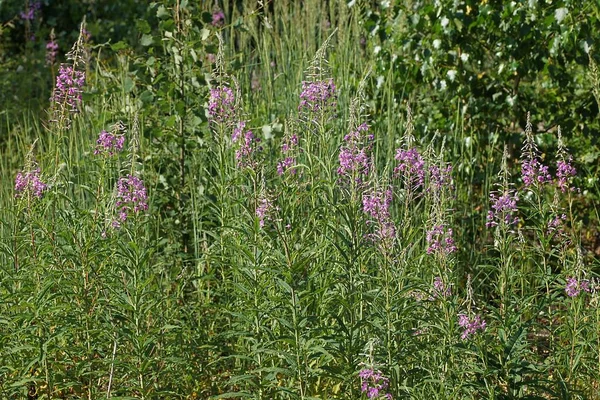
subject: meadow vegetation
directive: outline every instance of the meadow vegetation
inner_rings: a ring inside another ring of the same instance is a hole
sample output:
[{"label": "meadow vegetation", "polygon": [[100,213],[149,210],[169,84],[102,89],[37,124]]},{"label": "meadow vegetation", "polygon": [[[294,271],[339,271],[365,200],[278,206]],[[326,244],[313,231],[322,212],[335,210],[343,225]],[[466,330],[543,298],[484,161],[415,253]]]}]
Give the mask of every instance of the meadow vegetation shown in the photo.
[{"label": "meadow vegetation", "polygon": [[171,399],[600,399],[600,242],[598,205],[600,74],[596,67],[600,9],[593,1],[390,1],[280,0],[195,2],[184,0],[51,2],[0,2],[0,152],[0,397],[38,399]]}]

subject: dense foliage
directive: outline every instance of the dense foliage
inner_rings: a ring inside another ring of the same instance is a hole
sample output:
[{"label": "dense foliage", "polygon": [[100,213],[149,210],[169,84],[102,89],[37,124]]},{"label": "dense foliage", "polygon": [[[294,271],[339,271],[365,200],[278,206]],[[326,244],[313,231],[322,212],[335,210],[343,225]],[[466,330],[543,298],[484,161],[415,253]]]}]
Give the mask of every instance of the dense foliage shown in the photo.
[{"label": "dense foliage", "polygon": [[493,1],[233,1],[210,3],[181,0],[52,2],[48,1],[0,2],[1,129],[0,133],[0,393],[3,398],[90,398],[419,399],[600,398],[600,313],[598,184],[600,79],[596,59],[599,6],[593,2]]}]

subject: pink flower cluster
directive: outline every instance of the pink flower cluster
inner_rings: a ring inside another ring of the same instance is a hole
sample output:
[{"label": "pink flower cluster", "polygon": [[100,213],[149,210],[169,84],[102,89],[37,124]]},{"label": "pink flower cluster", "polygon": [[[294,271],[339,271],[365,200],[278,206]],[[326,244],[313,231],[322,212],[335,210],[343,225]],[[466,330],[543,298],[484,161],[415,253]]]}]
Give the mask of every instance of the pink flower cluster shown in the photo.
[{"label": "pink flower cluster", "polygon": [[361,392],[365,393],[368,399],[381,399],[392,400],[392,395],[385,392],[389,385],[389,379],[380,372],[372,369],[363,369],[359,372],[359,376],[361,379]]},{"label": "pink flower cluster", "polygon": [[453,230],[450,228],[446,228],[444,224],[440,224],[432,226],[432,229],[427,231],[426,238],[428,245],[427,254],[438,254],[444,256],[449,255],[457,250],[453,237]]},{"label": "pink flower cluster", "polygon": [[56,85],[51,100],[56,103],[59,107],[68,107],[70,112],[77,112],[82,100],[81,96],[85,82],[85,72],[76,70],[73,66],[61,65],[56,80]]},{"label": "pink flower cluster", "polygon": [[236,142],[239,142],[239,147],[236,151],[235,156],[239,168],[247,168],[245,167],[253,168],[256,166],[255,155],[263,149],[259,144],[262,140],[256,137],[251,130],[247,130],[242,137],[242,131],[245,127],[245,122],[240,122],[238,126],[240,130],[237,134],[234,129],[234,135],[236,139]]},{"label": "pink flower cluster", "polygon": [[58,52],[58,45],[53,39],[46,44],[46,65],[52,65],[55,63],[57,54]]},{"label": "pink flower cluster", "polygon": [[374,137],[372,134],[367,134],[369,128],[367,124],[363,123],[354,131],[344,137],[346,144],[340,149],[339,160],[340,167],[336,170],[339,175],[353,180],[357,183],[362,183],[362,179],[368,175],[372,165],[370,154]]},{"label": "pink flower cluster", "polygon": [[122,222],[125,222],[132,213],[136,214],[140,212],[148,209],[147,200],[147,192],[142,180],[134,175],[128,175],[125,177],[120,178],[117,184],[117,200],[115,204],[118,211],[118,219],[112,222],[113,228],[119,228]]},{"label": "pink flower cluster", "polygon": [[556,173],[558,180],[557,185],[563,193],[570,189],[571,190],[574,188],[569,188],[569,180],[576,175],[577,171],[572,165],[572,157],[567,158],[569,159],[563,160],[559,160],[557,163],[557,173]]},{"label": "pink flower cluster", "polygon": [[486,322],[482,319],[480,315],[475,315],[471,320],[465,313],[460,313],[458,316],[459,321],[459,326],[463,328],[463,331],[461,335],[461,339],[465,340],[469,339],[472,335],[476,334],[478,330],[484,331],[486,327]]},{"label": "pink flower cluster", "polygon": [[[287,155],[283,160],[278,163],[277,168],[277,173],[282,176],[285,172],[288,168],[292,174],[296,174],[296,168],[294,168],[296,161],[295,157]],[[283,142],[281,146],[281,150],[282,154],[288,154],[294,150],[298,146],[299,140],[297,134],[287,135],[289,136],[284,137]]]},{"label": "pink flower cluster", "polygon": [[489,196],[492,202],[492,210],[488,211],[486,227],[491,227],[496,226],[500,223],[508,225],[513,225],[517,223],[519,218],[514,215],[518,212],[517,206],[518,196],[511,191],[506,191],[501,195],[499,197],[497,193],[493,193]]},{"label": "pink flower cluster", "polygon": [[208,107],[208,113],[211,121],[213,122],[220,123],[231,122],[235,113],[234,105],[235,107],[235,98],[233,90],[225,85],[221,87],[212,88],[210,91]]},{"label": "pink flower cluster", "polygon": [[526,188],[537,183],[542,184],[547,183],[552,181],[552,178],[549,172],[548,166],[542,164],[535,158],[531,158],[523,160],[521,169],[523,182],[524,182]]},{"label": "pink flower cluster", "polygon": [[435,165],[431,165],[429,168],[429,181],[430,189],[435,191],[439,191],[445,187],[451,187],[452,183],[452,168],[451,164],[447,163],[443,166]]},{"label": "pink flower cluster", "polygon": [[116,153],[122,151],[124,143],[125,137],[122,135],[115,135],[103,130],[100,134],[96,142],[96,147],[93,154],[97,155],[100,154],[111,157]]},{"label": "pink flower cluster", "polygon": [[214,12],[212,15],[212,25],[215,26],[221,26],[223,25],[225,20],[225,16],[223,12],[219,10],[219,11]]},{"label": "pink flower cluster", "polygon": [[430,298],[433,299],[444,297],[448,297],[452,295],[451,287],[445,285],[441,277],[437,276],[439,277],[435,277],[433,287],[433,296]]},{"label": "pink flower cluster", "polygon": [[265,225],[265,221],[272,219],[272,213],[277,209],[272,202],[268,197],[264,196],[258,200],[258,205],[256,208],[255,213],[259,220],[259,225],[262,229]]},{"label": "pink flower cluster", "polygon": [[588,280],[579,280],[574,277],[569,277],[566,283],[565,290],[566,294],[570,297],[577,297],[581,291],[591,292],[590,283]]},{"label": "pink flower cluster", "polygon": [[363,205],[363,211],[370,216],[373,220],[367,223],[376,223],[376,231],[374,237],[381,240],[389,239],[393,239],[396,233],[394,224],[390,216],[389,209],[392,198],[392,191],[391,188],[384,191],[376,190],[370,193],[364,194],[362,199]]},{"label": "pink flower cluster", "polygon": [[28,193],[29,193],[38,198],[41,198],[44,191],[46,190],[47,186],[40,178],[40,169],[38,168],[27,172],[23,171],[18,173],[15,179],[15,198],[24,197]]},{"label": "pink flower cluster", "polygon": [[395,159],[400,163],[394,168],[394,174],[397,176],[402,176],[406,181],[410,189],[415,189],[423,186],[425,181],[425,161],[417,149],[413,147],[414,148],[408,149],[399,148],[396,151]]},{"label": "pink flower cluster", "polygon": [[300,99],[299,110],[307,110],[314,113],[326,110],[327,109],[334,109],[336,105],[336,88],[333,79],[312,82],[306,81],[302,82],[302,91],[300,95]]}]

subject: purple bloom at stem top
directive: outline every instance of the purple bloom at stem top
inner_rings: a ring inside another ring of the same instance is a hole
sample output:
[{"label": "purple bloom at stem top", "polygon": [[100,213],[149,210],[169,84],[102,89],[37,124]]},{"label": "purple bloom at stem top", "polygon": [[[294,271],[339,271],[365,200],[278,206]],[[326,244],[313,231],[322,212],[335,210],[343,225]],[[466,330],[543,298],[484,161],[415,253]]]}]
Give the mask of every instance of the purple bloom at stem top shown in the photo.
[{"label": "purple bloom at stem top", "polygon": [[486,322],[482,319],[480,315],[475,315],[471,320],[465,313],[460,313],[458,316],[459,322],[459,326],[463,328],[463,331],[461,335],[461,340],[467,340],[471,336],[477,333],[477,330],[484,331],[486,327]]},{"label": "purple bloom at stem top", "polygon": [[282,175],[286,172],[284,171],[290,170],[291,175],[297,172],[295,167],[296,161],[295,157],[287,155],[290,153],[298,146],[299,140],[296,134],[291,135],[286,135],[283,140],[281,147],[281,153],[286,156],[282,161],[278,162],[277,169],[277,174]]},{"label": "purple bloom at stem top", "polygon": [[259,220],[259,226],[263,229],[266,220],[271,220],[271,216],[272,212],[276,210],[272,202],[268,197],[262,197],[258,200],[258,204],[256,208],[255,213]]},{"label": "purple bloom at stem top", "polygon": [[103,130],[100,134],[96,142],[96,147],[94,153],[96,155],[101,154],[109,156],[112,156],[116,153],[122,151],[125,137],[121,135],[115,135]]},{"label": "purple bloom at stem top", "polygon": [[491,227],[496,226],[500,223],[507,225],[513,225],[517,223],[519,218],[514,215],[518,212],[517,206],[518,196],[513,192],[508,190],[498,197],[498,193],[492,193],[490,197],[492,204],[492,210],[488,211],[486,227]]},{"label": "purple bloom at stem top", "polygon": [[59,66],[59,71],[56,80],[56,85],[51,100],[60,107],[67,106],[70,112],[77,112],[82,100],[81,94],[83,90],[82,89],[85,83],[85,72],[76,70],[73,66],[63,65]]},{"label": "purple bloom at stem top", "polygon": [[47,186],[40,178],[40,169],[38,168],[30,171],[24,171],[18,173],[15,179],[15,197],[19,198],[24,196],[29,193],[38,198],[41,198],[44,191],[46,190]]},{"label": "purple bloom at stem top", "polygon": [[569,188],[569,180],[576,175],[577,171],[572,165],[572,157],[569,156],[567,159],[557,161],[557,173],[556,173],[558,180],[557,185],[563,193],[570,189],[572,190],[574,188]]},{"label": "purple bloom at stem top", "polygon": [[395,230],[395,226],[390,216],[389,209],[392,198],[392,191],[391,188],[384,191],[378,190],[363,195],[363,211],[374,219],[371,221],[367,221],[367,223],[374,223],[377,225],[374,237],[381,240],[394,238],[396,232]]},{"label": "purple bloom at stem top", "polygon": [[588,280],[579,280],[574,277],[569,277],[566,283],[565,290],[566,294],[570,297],[577,297],[581,291],[592,292]]},{"label": "purple bloom at stem top", "polygon": [[215,26],[221,26],[223,25],[225,20],[225,16],[223,12],[219,10],[219,11],[214,12],[212,15],[212,25]]},{"label": "purple bloom at stem top", "polygon": [[526,188],[537,183],[541,184],[549,182],[553,179],[552,178],[549,172],[548,167],[542,164],[535,158],[531,159],[527,159],[523,160],[521,169],[522,173],[522,178]]},{"label": "purple bloom at stem top", "polygon": [[262,150],[262,148],[259,144],[262,140],[256,137],[250,129],[243,134],[243,130],[245,127],[245,122],[242,121],[238,124],[238,128],[234,129],[234,133],[231,140],[235,139],[234,143],[239,141],[239,148],[236,150],[235,157],[238,163],[238,168],[243,168],[248,167],[252,168],[256,166],[256,163],[254,157],[256,153]]},{"label": "purple bloom at stem top", "polygon": [[451,164],[447,163],[446,165],[442,166],[437,165],[433,165],[429,167],[429,180],[430,188],[436,191],[438,191],[445,187],[450,187],[452,183],[452,168]]},{"label": "purple bloom at stem top", "polygon": [[49,65],[53,65],[55,62],[58,51],[58,45],[53,39],[46,44],[46,64]]},{"label": "purple bloom at stem top", "polygon": [[235,98],[233,90],[226,86],[211,88],[209,98],[208,111],[210,119],[213,122],[221,123],[228,122],[233,118],[235,112],[234,108],[235,102]]},{"label": "purple bloom at stem top", "polygon": [[300,95],[300,103],[298,109],[301,110],[307,110],[314,113],[330,108],[335,108],[336,104],[336,88],[333,79],[312,82],[306,81],[302,82],[302,91]]},{"label": "purple bloom at stem top", "polygon": [[424,185],[425,177],[425,161],[417,149],[413,147],[414,148],[406,149],[400,148],[396,150],[395,159],[399,162],[394,171],[394,175],[404,177],[410,189],[415,189]]},{"label": "purple bloom at stem top", "polygon": [[41,3],[40,1],[36,1],[32,3],[31,3],[28,9],[19,13],[20,18],[25,21],[26,20],[32,21],[34,19],[35,13],[35,12],[41,8]]},{"label": "purple bloom at stem top", "polygon": [[437,276],[439,277],[435,277],[433,287],[434,285],[433,292],[433,298],[449,297],[451,294],[451,288],[450,286],[446,286],[441,277]]},{"label": "purple bloom at stem top", "polygon": [[359,372],[359,376],[361,379],[361,392],[365,393],[368,399],[383,399],[392,400],[391,394],[385,392],[389,385],[389,379],[380,372],[372,369],[363,369]]},{"label": "purple bloom at stem top", "polygon": [[148,209],[147,200],[147,192],[142,180],[134,175],[128,175],[125,177],[120,178],[117,184],[117,200],[115,204],[118,214],[118,219],[113,222],[113,228],[119,228],[121,223],[126,221],[131,214],[137,214]]},{"label": "purple bloom at stem top", "polygon": [[453,230],[450,228],[446,228],[444,224],[437,225],[434,225],[432,229],[427,231],[426,238],[428,245],[427,254],[439,254],[443,256],[449,255],[457,250],[453,237]]},{"label": "purple bloom at stem top", "polygon": [[339,155],[339,167],[336,172],[341,176],[351,179],[353,178],[356,183],[361,183],[363,177],[367,176],[371,168],[371,160],[370,153],[374,136],[367,133],[369,128],[367,124],[363,123],[354,131],[344,137],[346,145],[341,147]]}]

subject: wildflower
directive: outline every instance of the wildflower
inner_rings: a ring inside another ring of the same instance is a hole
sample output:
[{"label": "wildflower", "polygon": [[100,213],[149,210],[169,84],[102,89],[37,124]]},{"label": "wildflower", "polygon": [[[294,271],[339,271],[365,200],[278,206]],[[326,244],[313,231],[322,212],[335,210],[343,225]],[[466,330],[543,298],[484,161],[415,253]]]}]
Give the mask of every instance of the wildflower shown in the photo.
[{"label": "wildflower", "polygon": [[[281,146],[281,150],[282,154],[288,154],[294,150],[298,146],[299,140],[296,134],[286,135]],[[290,169],[291,173],[294,174],[296,173],[296,169],[292,168],[296,163],[295,157],[287,155],[282,161],[278,162],[277,169],[277,173],[282,176],[286,170]]]},{"label": "wildflower", "polygon": [[369,194],[363,194],[363,211],[374,219],[366,222],[369,224],[374,223],[376,224],[376,233],[370,237],[382,240],[389,240],[394,238],[396,233],[394,224],[390,217],[389,208],[392,198],[392,190],[389,189],[385,191],[375,191]]},{"label": "wildflower", "polygon": [[559,125],[557,134],[558,136],[558,151],[559,159],[557,162],[557,173],[556,173],[558,180],[557,185],[563,193],[570,189],[570,190],[574,190],[576,188],[569,188],[570,179],[576,175],[577,171],[572,165],[572,156],[568,152],[564,144],[562,137],[560,126]]},{"label": "wildflower", "polygon": [[522,177],[525,187],[550,182],[552,179],[547,166],[543,165],[539,160],[539,152],[535,143],[532,131],[532,126],[530,118],[530,113],[528,113],[525,134],[526,135],[525,142],[522,149],[522,168],[521,166]]},{"label": "wildflower", "polygon": [[246,125],[246,121],[239,121],[235,126],[232,134],[231,139],[233,143],[236,143],[242,135]]},{"label": "wildflower", "polygon": [[557,161],[557,173],[556,173],[558,180],[557,185],[564,194],[569,188],[569,179],[574,176],[575,176],[577,172],[575,168],[571,165],[572,157],[567,158],[569,159],[561,160]]},{"label": "wildflower", "polygon": [[[285,171],[289,169],[293,166],[295,165],[295,158],[291,157],[287,157],[282,161],[280,161],[277,165],[277,171],[278,175],[283,175]],[[296,170],[292,168],[290,173],[295,174]]]},{"label": "wildflower", "polygon": [[484,331],[486,327],[486,322],[482,319],[480,315],[475,315],[471,320],[465,313],[460,313],[458,316],[459,321],[459,326],[463,328],[463,331],[461,335],[461,340],[467,340],[472,335],[476,334],[478,330]]},{"label": "wildflower", "polygon": [[432,254],[434,253],[446,256],[453,252],[457,250],[453,237],[453,230],[450,228],[446,229],[443,223],[438,225],[434,225],[432,229],[427,231],[426,238],[428,245],[427,254]]},{"label": "wildflower", "polygon": [[369,215],[373,218],[377,220],[386,220],[390,218],[389,209],[391,202],[392,197],[392,193],[391,188],[383,192],[377,191],[363,195],[363,211]]},{"label": "wildflower", "polygon": [[51,100],[56,103],[59,107],[68,107],[70,112],[77,112],[78,107],[81,103],[82,99],[81,95],[83,86],[85,82],[85,72],[76,70],[73,66],[61,65],[56,80],[56,85]]},{"label": "wildflower", "polygon": [[248,167],[253,168],[256,164],[254,160],[254,156],[257,152],[262,150],[262,147],[258,144],[261,142],[260,138],[256,138],[253,133],[249,129],[244,135],[244,139],[239,148],[235,153],[235,157],[238,163],[238,168],[243,168]]},{"label": "wildflower", "polygon": [[363,369],[359,372],[359,376],[361,379],[361,392],[365,393],[368,399],[377,399],[384,398],[382,399],[392,400],[391,394],[385,392],[389,385],[389,379],[380,372],[372,369]]},{"label": "wildflower", "polygon": [[430,186],[434,191],[438,191],[445,187],[451,186],[452,176],[451,177],[452,168],[451,164],[448,163],[444,166],[433,165],[429,167],[429,182]]},{"label": "wildflower", "polygon": [[437,276],[434,280],[433,289],[433,296],[429,299],[433,299],[443,297],[449,297],[451,294],[451,288],[450,286],[446,286],[441,277]]},{"label": "wildflower", "polygon": [[566,220],[566,216],[567,215],[563,214],[559,216],[555,216],[552,220],[549,221],[547,225],[548,231],[550,233],[555,232],[561,235],[564,231],[564,223]]},{"label": "wildflower", "polygon": [[44,191],[46,190],[47,186],[40,178],[40,169],[36,168],[29,171],[23,171],[18,173],[15,179],[15,198],[24,197],[28,193],[29,193],[38,198],[41,198]]},{"label": "wildflower", "polygon": [[372,134],[367,134],[369,128],[367,124],[363,123],[354,131],[344,137],[346,144],[340,149],[339,160],[340,166],[337,171],[339,175],[350,178],[353,177],[356,183],[361,183],[363,177],[368,175],[371,167],[371,161],[370,152],[372,148],[372,144],[374,137]]},{"label": "wildflower", "polygon": [[521,169],[522,173],[522,178],[526,188],[537,183],[541,184],[552,181],[552,179],[547,166],[543,165],[536,159],[527,159],[523,160]]},{"label": "wildflower", "polygon": [[121,223],[126,221],[131,214],[137,214],[148,209],[147,200],[147,192],[142,180],[134,175],[128,175],[125,177],[120,178],[117,184],[116,202],[115,204],[118,214],[118,218],[113,221],[112,226],[117,229],[121,226]]},{"label": "wildflower", "polygon": [[490,197],[492,204],[492,210],[488,211],[486,227],[491,227],[496,226],[500,223],[507,225],[513,225],[518,222],[518,218],[514,214],[518,211],[516,203],[519,200],[517,195],[512,190],[507,190],[501,195],[499,197],[497,193],[492,193]]},{"label": "wildflower", "polygon": [[277,209],[269,198],[263,195],[258,201],[258,205],[256,208],[255,213],[259,220],[259,226],[263,229],[266,220],[272,220],[272,216],[273,212],[277,210]]},{"label": "wildflower", "polygon": [[328,109],[336,108],[336,88],[332,78],[328,80],[311,82],[306,81],[302,82],[302,91],[300,95],[300,104],[298,108],[300,110],[307,110],[314,113]]},{"label": "wildflower", "polygon": [[222,123],[230,121],[234,115],[234,107],[235,97],[232,89],[226,86],[223,86],[210,89],[210,94],[208,108],[209,117],[213,122]]},{"label": "wildflower", "polygon": [[31,3],[29,7],[26,10],[19,13],[20,18],[25,21],[31,21],[33,20],[35,16],[35,12],[39,10],[41,7],[41,3],[40,1],[36,1],[32,3]]},{"label": "wildflower", "polygon": [[219,11],[214,12],[212,15],[212,25],[215,26],[221,26],[223,25],[225,20],[225,16],[223,12],[219,10]]},{"label": "wildflower", "polygon": [[100,134],[96,142],[96,147],[94,151],[94,155],[102,154],[111,157],[117,152],[122,151],[125,138],[123,135],[115,135],[103,130]]},{"label": "wildflower", "polygon": [[55,62],[58,51],[58,44],[52,38],[46,45],[46,65],[53,65]]},{"label": "wildflower", "polygon": [[566,283],[565,290],[566,294],[570,297],[576,297],[583,291],[590,293],[591,291],[590,284],[589,280],[579,280],[574,277],[569,277]]},{"label": "wildflower", "polygon": [[407,149],[400,148],[396,150],[395,158],[399,163],[394,170],[394,174],[397,176],[403,176],[409,188],[416,189],[424,185],[425,175],[425,162],[423,158],[416,148],[414,146],[413,148]]}]

